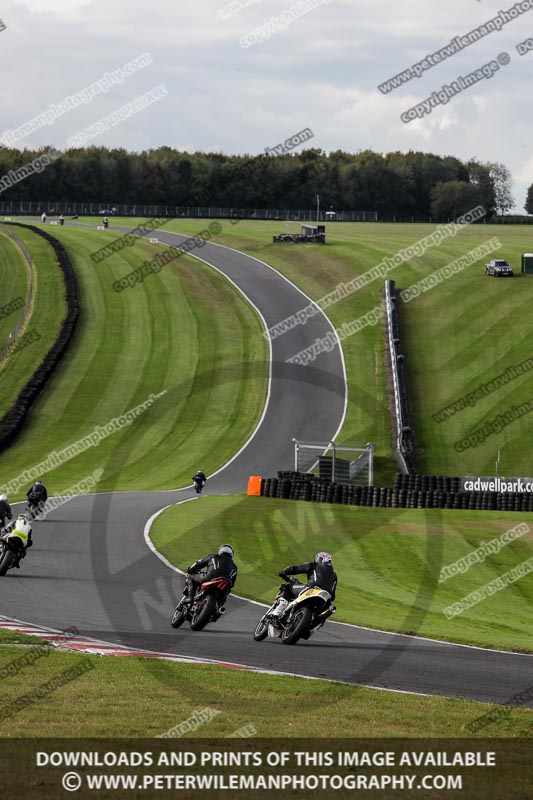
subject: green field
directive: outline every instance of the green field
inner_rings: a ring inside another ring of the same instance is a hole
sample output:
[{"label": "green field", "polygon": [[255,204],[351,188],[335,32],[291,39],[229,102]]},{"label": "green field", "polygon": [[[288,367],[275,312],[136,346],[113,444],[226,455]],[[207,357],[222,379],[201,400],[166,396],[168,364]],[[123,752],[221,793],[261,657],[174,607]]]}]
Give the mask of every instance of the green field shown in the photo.
[{"label": "green field", "polygon": [[[3,364],[0,373],[2,384],[2,391],[0,397],[0,419],[11,408],[19,393],[33,373],[37,369],[57,337],[66,312],[65,295],[63,277],[52,248],[44,239],[24,228],[16,228],[16,234],[28,247],[35,265],[36,284],[32,311],[25,327],[25,332],[39,337],[11,355]],[[1,237],[1,241],[6,241],[6,237]]]},{"label": "green field", "polygon": [[[267,382],[267,347],[258,315],[217,271],[186,258],[134,288],[117,294],[112,288],[112,282],[160,252],[160,248],[142,241],[96,266],[89,255],[103,245],[102,233],[94,230],[57,229],[52,232],[65,245],[71,257],[80,286],[82,310],[75,341],[47,389],[32,411],[31,420],[16,443],[3,454],[0,466],[0,486],[24,470],[37,464],[53,451],[60,451],[97,429],[111,423],[116,432],[55,469],[43,472],[53,494],[72,486],[99,468],[105,469],[98,490],[152,489],[171,488],[187,484],[200,463],[208,474],[224,464],[242,445],[262,414]],[[165,393],[130,424],[111,422],[159,393]],[[13,374],[6,370],[6,381]]]},{"label": "green field", "polygon": [[[217,712],[210,723],[183,737],[226,737],[245,726],[256,737],[343,737],[356,733],[358,737],[515,737],[528,735],[533,717],[531,710],[518,708],[476,734],[470,733],[465,726],[492,708],[488,704],[438,697],[426,697],[375,690],[336,683],[254,673],[211,666],[180,664],[136,658],[90,657],[52,651],[31,666],[19,669],[16,676],[3,677],[1,711],[27,693],[38,688],[71,667],[82,664],[90,667],[86,673],[32,704],[15,709],[14,715],[0,722],[0,734],[4,737],[79,737],[82,730],[84,737],[156,737],[180,725],[197,710],[207,708]],[[0,645],[0,671],[27,652],[27,648]],[[329,726],[316,726],[316,708],[334,722]]]},{"label": "green field", "polygon": [[[29,284],[29,275],[27,267],[20,251],[7,235],[0,235],[0,278],[1,291],[0,308],[19,298],[26,300]],[[20,318],[23,309],[19,309],[0,317],[0,348],[4,345],[9,334]],[[0,226],[0,234],[5,230]]]},{"label": "green field", "polygon": [[533,651],[531,636],[531,608],[533,601],[533,586],[530,574],[449,620],[443,609],[533,556],[533,530],[501,548],[500,552],[439,584],[441,569],[522,522],[527,522],[529,515],[514,513],[392,509],[353,507],[231,495],[223,497],[208,497],[169,508],[154,521],[151,538],[158,549],[173,563],[183,569],[201,555],[212,551],[220,540],[234,545],[239,572],[236,594],[271,604],[279,584],[278,571],[289,564],[298,564],[313,558],[316,552],[326,549],[332,553],[339,580],[335,620],[402,633],[409,633],[456,642],[510,650]]},{"label": "green field", "polygon": [[[144,240],[95,266],[88,256],[116,234],[68,227],[50,231],[68,247],[81,287],[82,315],[76,341],[33,413],[29,424],[16,444],[1,455],[0,485],[55,450],[60,450],[159,392],[167,393],[137,420],[46,476],[55,494],[100,467],[105,470],[99,489],[158,489],[186,484],[200,461],[209,474],[240,447],[260,415],[265,395],[267,350],[258,317],[237,292],[215,271],[186,257],[132,289],[116,295],[111,283],[160,251]],[[463,573],[439,585],[440,569],[528,518],[522,514],[356,508],[237,496],[207,497],[167,510],[153,525],[153,541],[180,568],[225,539],[235,545],[239,569],[238,594],[270,603],[279,584],[276,571],[326,548],[333,553],[340,581],[337,620],[371,627],[493,647],[530,651],[531,577],[527,576],[449,621],[442,609],[533,555],[530,533]],[[334,736],[453,737],[471,736],[465,726],[489,708],[483,704],[437,697],[419,697],[331,683],[140,659],[94,658],[91,671],[3,722],[5,736],[78,736],[82,725],[84,736],[156,736],[185,720],[200,703],[221,712],[200,735],[226,737],[243,725],[253,725],[257,736]],[[524,278],[502,282],[486,278],[480,263],[401,308],[421,456],[419,470],[447,474],[492,473],[493,448],[502,447],[501,474],[528,474],[528,416],[460,456],[452,445],[486,418],[477,415],[487,408],[488,418],[527,399],[527,375],[500,389],[474,407],[439,424],[430,419],[441,407],[528,356],[527,341],[533,322],[524,311],[530,284]],[[328,226],[328,246],[273,246],[271,233],[285,231],[285,224],[244,221],[235,226],[225,223],[218,241],[267,261],[316,299],[427,234],[432,226],[353,224]],[[386,389],[383,329],[379,323],[344,341],[351,402],[340,440],[356,445],[372,440],[377,448],[376,482],[391,482],[394,473]],[[520,253],[532,249],[522,228],[477,226],[390,273],[402,289],[494,235],[501,237],[502,255],[517,267]],[[327,310],[336,327],[359,316],[379,303],[381,280]],[[516,708],[495,725],[481,730],[479,736],[528,736],[532,712]],[[53,653],[26,672],[34,688],[82,658],[78,655]],[[0,634],[0,669],[25,651],[7,644],[23,639],[16,634]],[[3,679],[4,703],[16,701],[24,692],[19,677]],[[196,235],[209,220],[172,221],[165,229]],[[335,728],[316,728],[316,704],[335,720]],[[519,332],[509,322],[523,315]]]},{"label": "green field", "polygon": [[[533,232],[528,226],[481,225],[470,226],[436,247],[392,270],[388,275],[402,290],[495,236],[500,240],[502,248],[400,307],[403,334],[419,452],[418,472],[451,475],[492,475],[497,454],[501,450],[500,475],[530,475],[531,457],[524,443],[533,437],[533,417],[526,415],[493,434],[476,447],[458,452],[453,445],[476,429],[507,410],[531,399],[531,376],[526,373],[479,400],[475,406],[462,411],[439,424],[431,415],[531,356],[533,317],[529,312],[533,291],[533,280],[520,274],[510,281],[484,277],[484,263],[491,257],[505,257],[519,272],[522,252],[531,252]],[[272,234],[286,231],[287,223],[244,220],[235,225],[221,219],[222,232],[214,241],[239,249],[267,262],[289,277],[314,300],[369,269],[432,232],[436,226],[419,224],[333,223],[327,225],[327,245],[297,245],[272,244]],[[371,440],[376,445],[376,484],[390,485],[393,475],[390,418],[387,402],[383,326],[379,322],[342,341],[349,381],[349,403],[345,424],[337,440],[360,446]],[[379,304],[384,281],[379,279],[326,310],[335,327],[358,318]],[[210,220],[171,220],[164,229],[193,235],[206,228]],[[115,219],[111,224],[136,226],[143,220]],[[297,232],[300,223],[290,222],[287,229]]]}]

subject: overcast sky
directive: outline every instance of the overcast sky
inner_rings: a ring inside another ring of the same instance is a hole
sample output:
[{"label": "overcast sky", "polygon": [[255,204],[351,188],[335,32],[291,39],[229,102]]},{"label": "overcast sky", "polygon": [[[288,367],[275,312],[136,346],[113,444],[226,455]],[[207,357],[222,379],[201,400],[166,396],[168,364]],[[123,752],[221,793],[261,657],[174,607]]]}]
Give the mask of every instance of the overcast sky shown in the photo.
[{"label": "overcast sky", "polygon": [[[513,5],[513,0],[258,0],[236,0],[234,13],[218,12],[229,4],[224,0],[157,0],[152,4],[126,0],[2,0],[0,18],[7,29],[0,32],[0,57],[2,64],[0,133],[18,126],[147,51],[153,63],[17,143],[17,147],[51,144],[61,148],[70,136],[162,83],[169,94],[90,142],[139,150],[166,145],[181,149],[258,154],[309,126],[315,135],[308,145],[330,151],[340,148],[352,152],[368,148],[382,152],[413,149],[506,163],[513,175],[516,212],[522,213],[527,188],[533,181],[533,50],[520,57],[515,47],[533,34],[533,9],[387,95],[378,90],[378,85]],[[408,125],[401,121],[401,115],[442,87],[492,61],[505,52],[512,58],[488,80],[484,79]],[[282,30],[283,13],[298,5],[301,15]]]}]

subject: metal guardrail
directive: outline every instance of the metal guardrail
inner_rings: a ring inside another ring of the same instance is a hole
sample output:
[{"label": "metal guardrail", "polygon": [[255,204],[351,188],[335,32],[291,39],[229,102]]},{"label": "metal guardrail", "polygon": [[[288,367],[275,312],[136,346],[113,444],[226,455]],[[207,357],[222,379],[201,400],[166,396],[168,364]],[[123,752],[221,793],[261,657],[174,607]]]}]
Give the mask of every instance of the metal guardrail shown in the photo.
[{"label": "metal guardrail", "polygon": [[[405,406],[406,388],[402,383],[398,368],[399,359],[403,359],[403,355],[400,351],[400,343],[398,325],[398,312],[396,306],[395,281],[385,281],[385,298],[388,346],[393,384],[396,430],[396,438],[395,455],[402,474],[411,474],[415,471],[413,465],[412,428],[409,422],[407,410]],[[409,434],[410,441],[406,441],[406,434]]]},{"label": "metal guardrail", "polygon": [[[0,201],[0,215],[23,215],[40,216],[44,210],[49,215],[53,214],[98,216],[102,214],[122,216],[188,218],[243,219],[275,220],[280,222],[295,221],[317,222],[317,209],[293,209],[225,208],[218,206],[211,207],[140,204],[129,203],[125,204],[109,202],[88,203],[42,200],[44,201]],[[325,211],[319,212],[319,221],[326,222],[345,221],[378,222],[378,215],[376,211],[341,210],[335,212],[335,218],[327,217]]]},{"label": "metal guardrail", "polygon": [[6,233],[21,251],[23,255],[29,271],[29,286],[26,301],[17,322],[8,335],[4,342],[0,344],[0,364],[2,361],[2,353],[8,348],[7,352],[9,356],[9,346],[15,342],[19,334],[24,327],[31,312],[35,290],[35,269],[32,258],[25,244],[14,232],[11,228],[7,227]]}]

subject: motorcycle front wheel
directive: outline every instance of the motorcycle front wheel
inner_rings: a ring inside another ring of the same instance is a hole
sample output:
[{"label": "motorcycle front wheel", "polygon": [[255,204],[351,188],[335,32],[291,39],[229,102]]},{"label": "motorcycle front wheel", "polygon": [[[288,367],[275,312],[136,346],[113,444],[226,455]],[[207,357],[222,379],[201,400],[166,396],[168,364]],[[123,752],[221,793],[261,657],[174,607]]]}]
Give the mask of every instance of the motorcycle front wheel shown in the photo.
[{"label": "motorcycle front wheel", "polygon": [[260,620],[257,625],[254,631],[253,635],[254,641],[262,641],[267,637],[268,633],[268,624],[269,626],[266,613]]},{"label": "motorcycle front wheel", "polygon": [[207,595],[202,601],[199,611],[195,614],[191,623],[191,629],[194,631],[199,631],[203,629],[210,620],[216,608],[216,598],[212,595]]},{"label": "motorcycle front wheel", "polygon": [[14,553],[10,550],[6,550],[0,560],[0,576],[4,576],[9,568],[12,564],[14,560]]},{"label": "motorcycle front wheel", "polygon": [[297,610],[294,615],[290,626],[284,629],[281,635],[282,642],[289,645],[294,644],[301,638],[303,634],[310,626],[312,619],[312,614],[311,609],[307,607],[304,607]]},{"label": "motorcycle front wheel", "polygon": [[184,609],[178,606],[175,610],[171,620],[171,624],[173,628],[178,628],[182,625],[186,618],[186,614]]}]

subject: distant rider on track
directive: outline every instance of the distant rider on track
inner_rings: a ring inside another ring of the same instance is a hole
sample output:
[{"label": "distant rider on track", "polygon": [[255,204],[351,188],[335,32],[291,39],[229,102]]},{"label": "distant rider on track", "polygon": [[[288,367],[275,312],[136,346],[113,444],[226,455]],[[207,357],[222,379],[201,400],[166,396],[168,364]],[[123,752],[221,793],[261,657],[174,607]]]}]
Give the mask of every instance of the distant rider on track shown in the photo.
[{"label": "distant rider on track", "polygon": [[202,490],[207,480],[204,471],[198,470],[192,478],[195,486],[195,491],[199,494]]},{"label": "distant rider on track", "polygon": [[325,590],[331,594],[331,601],[334,601],[337,583],[337,575],[333,568],[331,554],[322,551],[316,554],[314,560],[298,565],[289,566],[277,573],[282,577],[306,573],[307,577],[307,584],[293,583],[283,584],[280,588],[281,595],[277,605],[271,616],[281,617],[289,602],[296,598],[305,589],[309,587],[317,587]]},{"label": "distant rider on track", "polygon": [[32,513],[35,514],[41,513],[48,498],[47,490],[43,483],[38,479],[28,490],[26,494],[28,499],[28,504]]}]

